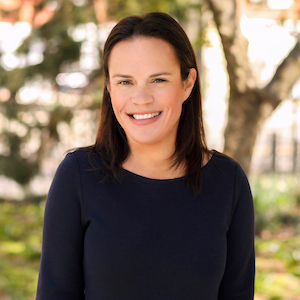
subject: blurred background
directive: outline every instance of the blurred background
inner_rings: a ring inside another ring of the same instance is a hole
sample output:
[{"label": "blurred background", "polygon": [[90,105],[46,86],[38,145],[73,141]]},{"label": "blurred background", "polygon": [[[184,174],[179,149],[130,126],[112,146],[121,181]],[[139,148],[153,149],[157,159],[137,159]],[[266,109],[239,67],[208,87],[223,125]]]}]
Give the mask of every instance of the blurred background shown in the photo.
[{"label": "blurred background", "polygon": [[253,192],[256,210],[256,245],[257,257],[256,300],[300,300],[300,92],[300,0],[290,0],[121,0],[0,0],[0,298],[4,300],[32,300],[35,296],[40,256],[43,215],[46,195],[55,171],[68,149],[94,144],[103,87],[101,67],[102,48],[109,32],[119,19],[129,15],[157,11],[167,12],[177,19],[186,31],[192,42],[198,59],[201,75],[204,116],[208,147],[222,151],[238,160],[248,174]]}]

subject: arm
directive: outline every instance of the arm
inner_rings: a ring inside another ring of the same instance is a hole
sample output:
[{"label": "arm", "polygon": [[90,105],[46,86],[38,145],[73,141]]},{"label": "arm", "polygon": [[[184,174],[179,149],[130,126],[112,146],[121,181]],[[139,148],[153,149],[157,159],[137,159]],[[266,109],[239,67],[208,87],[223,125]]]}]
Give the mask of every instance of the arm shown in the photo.
[{"label": "arm", "polygon": [[232,217],[229,230],[227,234],[227,258],[226,267],[219,291],[219,300],[252,300],[254,293],[255,254],[254,249],[254,211],[252,195],[250,189],[245,173],[238,164],[236,168],[234,197]]},{"label": "arm", "polygon": [[83,262],[83,246],[84,230],[81,218],[81,186],[80,175],[77,160],[75,154],[69,154],[60,165],[53,180],[46,202],[44,221],[42,252],[39,277],[36,300],[84,300]]}]

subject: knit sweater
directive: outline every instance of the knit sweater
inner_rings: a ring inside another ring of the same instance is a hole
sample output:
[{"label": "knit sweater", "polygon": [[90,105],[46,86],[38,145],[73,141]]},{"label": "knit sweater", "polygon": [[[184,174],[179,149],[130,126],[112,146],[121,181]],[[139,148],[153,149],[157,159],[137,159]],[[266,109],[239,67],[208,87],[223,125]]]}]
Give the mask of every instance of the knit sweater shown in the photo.
[{"label": "knit sweater", "polygon": [[96,154],[77,151],[67,155],[58,168],[49,192],[46,203],[44,222],[42,251],[37,296],[36,300],[194,300],[253,300],[254,282],[254,221],[253,202],[247,178],[239,164],[228,158],[214,153],[210,161],[203,168],[203,184],[202,193],[196,197],[188,186],[184,177],[166,180],[159,180],[143,177],[125,170],[121,182],[113,181],[103,181],[104,174],[100,171],[93,171],[92,161],[101,163],[101,158]]}]

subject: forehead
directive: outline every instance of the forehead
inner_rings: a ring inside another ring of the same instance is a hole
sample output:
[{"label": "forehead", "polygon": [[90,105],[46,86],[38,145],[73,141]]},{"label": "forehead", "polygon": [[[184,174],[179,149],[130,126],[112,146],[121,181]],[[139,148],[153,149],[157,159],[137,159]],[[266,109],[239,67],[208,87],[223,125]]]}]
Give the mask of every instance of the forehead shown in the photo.
[{"label": "forehead", "polygon": [[172,45],[165,40],[153,37],[146,37],[140,36],[129,39],[124,40],[116,44],[113,48],[110,55],[108,65],[109,69],[122,68],[133,68],[144,66],[152,67],[171,68],[179,68],[179,62],[176,56],[175,51]]}]

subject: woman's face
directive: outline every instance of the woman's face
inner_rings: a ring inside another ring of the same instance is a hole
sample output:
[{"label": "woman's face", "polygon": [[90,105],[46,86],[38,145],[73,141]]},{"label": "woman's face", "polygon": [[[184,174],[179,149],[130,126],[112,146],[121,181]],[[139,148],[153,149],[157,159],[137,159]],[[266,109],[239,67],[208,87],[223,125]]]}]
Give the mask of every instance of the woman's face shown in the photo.
[{"label": "woman's face", "polygon": [[136,38],[125,40],[118,43],[114,46],[110,55],[108,67],[109,71],[109,80],[107,87],[111,97],[112,106],[116,117],[125,132],[130,148],[136,145],[159,145],[164,146],[171,145],[175,146],[178,125],[183,103],[189,96],[194,85],[196,74],[196,69],[191,69],[188,80],[182,81],[179,63],[172,45],[161,39],[150,37],[136,37]]}]

